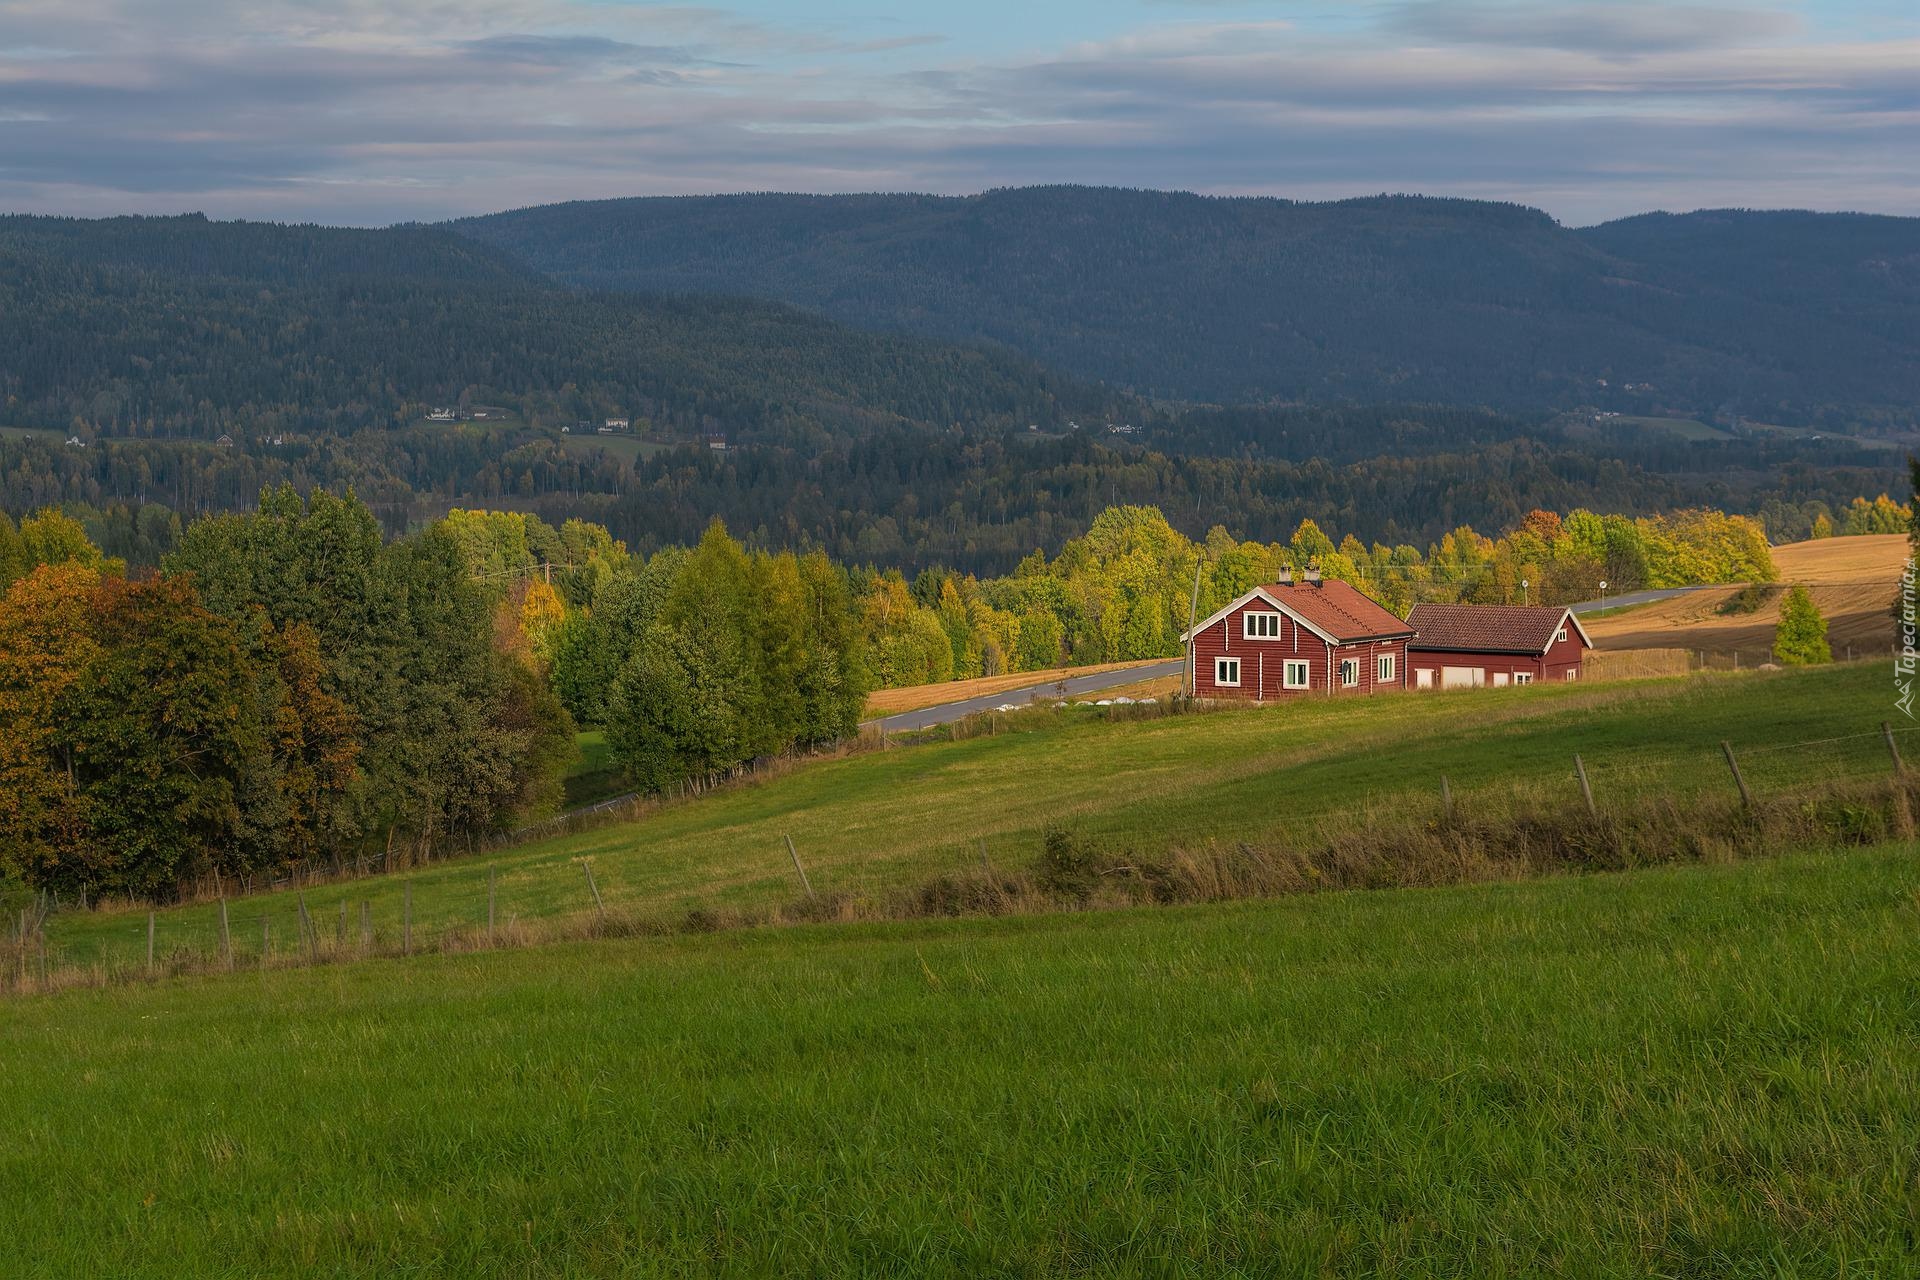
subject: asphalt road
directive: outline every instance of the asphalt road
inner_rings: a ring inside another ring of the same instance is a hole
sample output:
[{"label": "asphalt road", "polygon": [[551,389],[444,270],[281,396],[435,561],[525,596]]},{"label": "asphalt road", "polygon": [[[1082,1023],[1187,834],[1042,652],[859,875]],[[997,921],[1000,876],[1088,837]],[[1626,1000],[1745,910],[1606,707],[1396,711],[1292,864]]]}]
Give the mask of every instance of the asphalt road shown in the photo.
[{"label": "asphalt road", "polygon": [[1700,585],[1674,588],[1643,590],[1608,596],[1601,600],[1592,600],[1575,604],[1570,607],[1575,614],[1593,613],[1601,610],[1654,602],[1660,600],[1671,598],[1707,588]]},{"label": "asphalt road", "polygon": [[[924,728],[961,719],[968,715],[994,710],[1004,705],[1018,705],[1059,697],[1061,681],[1044,683],[901,713],[865,723],[893,732]],[[1082,695],[1124,686],[1149,679],[1178,674],[1184,669],[1180,659],[1089,675],[1070,677],[1064,682],[1068,696]]]}]

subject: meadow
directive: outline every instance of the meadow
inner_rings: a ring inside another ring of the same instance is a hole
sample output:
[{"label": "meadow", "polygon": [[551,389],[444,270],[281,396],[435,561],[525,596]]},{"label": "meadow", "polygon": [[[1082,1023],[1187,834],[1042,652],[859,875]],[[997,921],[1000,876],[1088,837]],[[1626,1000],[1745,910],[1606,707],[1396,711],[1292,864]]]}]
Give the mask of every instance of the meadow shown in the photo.
[{"label": "meadow", "polygon": [[[263,919],[275,954],[295,954],[301,896],[324,934],[350,946],[359,934],[362,903],[378,946],[393,944],[408,908],[417,947],[484,927],[491,893],[499,928],[593,912],[584,861],[609,911],[678,927],[693,913],[768,912],[802,894],[784,840],[790,835],[815,891],[859,903],[981,865],[1026,869],[1042,856],[1049,829],[1141,858],[1237,842],[1287,846],[1373,825],[1440,813],[1442,777],[1463,815],[1545,806],[1572,811],[1583,803],[1572,765],[1580,753],[1602,812],[1734,796],[1720,741],[1735,745],[1748,784],[1762,797],[1796,794],[1839,780],[1886,777],[1891,767],[1879,723],[1897,717],[1885,663],[1861,663],[1814,670],[1419,694],[1128,720],[1091,712],[1037,710],[992,720],[978,736],[798,762],[697,797],[644,804],[633,819],[416,868],[234,900],[229,906],[237,955],[258,957]],[[149,921],[144,907],[55,913],[46,926],[53,962],[141,967]],[[154,923],[157,954],[212,952],[219,936],[217,906],[207,902],[160,910]]]},{"label": "meadow", "polygon": [[8,1275],[232,1276],[906,1275],[1888,1276],[1920,1269],[1913,1223],[1920,1215],[1920,993],[1912,982],[1920,866],[1910,845],[1464,888],[1338,894],[1193,908],[726,932],[381,961],[22,997],[0,1017],[0,1233]]}]

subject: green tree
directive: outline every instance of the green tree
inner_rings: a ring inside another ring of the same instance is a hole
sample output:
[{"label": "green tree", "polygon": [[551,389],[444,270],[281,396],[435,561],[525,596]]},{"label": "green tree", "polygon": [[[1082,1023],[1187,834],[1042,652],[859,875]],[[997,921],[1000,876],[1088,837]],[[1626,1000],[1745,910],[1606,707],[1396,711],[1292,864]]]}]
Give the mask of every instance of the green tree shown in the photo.
[{"label": "green tree", "polygon": [[1796,666],[1822,664],[1832,661],[1827,636],[1828,624],[1804,585],[1794,584],[1783,599],[1773,647],[1774,656],[1783,664]]}]

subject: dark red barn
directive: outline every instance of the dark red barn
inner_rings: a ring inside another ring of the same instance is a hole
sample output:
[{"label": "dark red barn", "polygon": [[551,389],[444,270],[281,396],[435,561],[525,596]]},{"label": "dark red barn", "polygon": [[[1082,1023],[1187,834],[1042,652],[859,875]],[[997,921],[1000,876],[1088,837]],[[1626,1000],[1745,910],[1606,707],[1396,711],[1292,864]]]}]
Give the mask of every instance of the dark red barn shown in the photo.
[{"label": "dark red barn", "polygon": [[1413,606],[1407,622],[1417,633],[1408,646],[1415,688],[1499,686],[1545,681],[1570,681],[1580,678],[1585,652],[1594,646],[1577,619],[1568,608],[1424,603]]},{"label": "dark red barn", "polygon": [[1266,699],[1361,694],[1406,687],[1406,646],[1414,628],[1343,581],[1322,581],[1318,573],[1309,569],[1297,585],[1288,576],[1278,583],[1254,588],[1184,634],[1195,697]]}]

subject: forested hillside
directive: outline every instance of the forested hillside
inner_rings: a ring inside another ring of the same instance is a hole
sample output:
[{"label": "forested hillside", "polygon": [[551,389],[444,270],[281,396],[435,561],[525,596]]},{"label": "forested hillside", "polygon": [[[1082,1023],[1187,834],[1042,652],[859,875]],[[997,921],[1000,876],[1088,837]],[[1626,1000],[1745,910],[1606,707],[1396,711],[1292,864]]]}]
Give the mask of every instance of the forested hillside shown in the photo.
[{"label": "forested hillside", "polygon": [[412,227],[368,231],[209,221],[196,217],[89,220],[0,217],[0,426],[86,427],[103,433],[213,437],[225,432],[342,431],[418,420],[434,403],[496,405],[536,425],[628,416],[645,431],[750,431],[773,423],[846,429],[904,420],[938,425],[1052,423],[1068,412],[1099,412],[1107,397],[1061,382],[1023,357],[861,332],[776,304],[738,300],[612,297],[559,286],[491,249],[440,230]]},{"label": "forested hillside", "polygon": [[100,535],[134,562],[152,564],[164,514],[249,509],[264,486],[352,488],[396,535],[459,506],[512,506],[560,524],[575,516],[601,522],[638,551],[693,542],[716,515],[759,548],[821,548],[839,560],[914,569],[936,563],[975,573],[1005,573],[1038,548],[1052,553],[1113,503],[1155,505],[1191,537],[1221,522],[1259,540],[1285,539],[1303,518],[1385,544],[1431,542],[1461,523],[1504,528],[1535,508],[1649,514],[1697,504],[1763,514],[1775,539],[1805,538],[1819,514],[1900,485],[1895,453],[1787,440],[1574,444],[1540,421],[1412,407],[1385,409],[1205,412],[1168,420],[1141,442],[1100,432],[965,434],[901,424],[848,435],[768,429],[757,442],[719,452],[693,442],[623,458],[601,442],[525,428],[439,425],[270,437],[240,432],[232,449],[185,440],[101,439],[80,450],[51,435],[0,434],[0,508],[21,515],[55,504],[123,512]]},{"label": "forested hillside", "polygon": [[1531,408],[1587,404],[1629,412],[1671,408],[1789,422],[1913,421],[1920,396],[1920,218],[1727,212],[1634,220],[1586,230],[1564,229],[1541,212],[1511,205],[1405,196],[1314,203],[1058,186],[994,191],[973,197],[748,195],[575,202],[464,220],[452,225],[565,280],[609,288],[737,294],[782,299],[873,329],[1002,342],[1062,370],[1156,396],[1229,402],[1270,398],[1431,400]]}]

